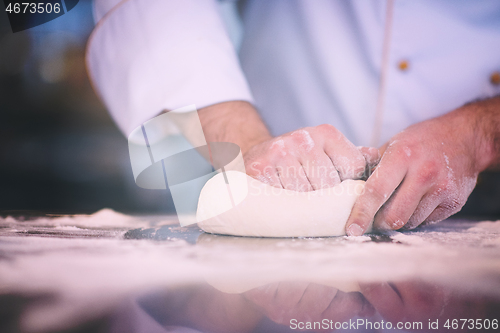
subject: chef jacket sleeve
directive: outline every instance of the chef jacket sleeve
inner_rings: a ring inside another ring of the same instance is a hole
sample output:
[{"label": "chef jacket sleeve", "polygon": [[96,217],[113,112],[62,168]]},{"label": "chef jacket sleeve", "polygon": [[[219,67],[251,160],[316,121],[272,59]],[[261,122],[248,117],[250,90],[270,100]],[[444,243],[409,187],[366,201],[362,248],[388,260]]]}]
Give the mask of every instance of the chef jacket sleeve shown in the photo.
[{"label": "chef jacket sleeve", "polygon": [[219,15],[216,0],[96,0],[94,6],[94,14],[97,24],[88,41],[86,59],[89,76],[94,87],[120,129],[127,135],[137,126],[165,110],[172,110],[188,105],[195,104],[198,109],[220,102],[238,100],[252,102],[252,98],[248,85],[240,67],[237,55]]}]

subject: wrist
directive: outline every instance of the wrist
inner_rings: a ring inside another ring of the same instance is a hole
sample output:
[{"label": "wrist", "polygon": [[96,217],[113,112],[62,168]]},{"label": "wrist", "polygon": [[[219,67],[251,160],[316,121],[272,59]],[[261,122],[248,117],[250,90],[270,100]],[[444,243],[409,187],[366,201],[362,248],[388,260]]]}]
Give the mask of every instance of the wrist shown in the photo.
[{"label": "wrist", "polygon": [[200,109],[199,114],[200,119],[205,135],[207,142],[231,142],[237,144],[241,149],[243,155],[253,146],[272,138],[268,130],[255,109],[250,103],[242,101],[231,101],[217,104]]},{"label": "wrist", "polygon": [[494,97],[485,100],[469,103],[458,109],[456,111],[463,122],[467,124],[469,136],[465,136],[471,145],[472,155],[474,158],[474,167],[478,173],[488,169],[500,166],[500,97]]}]

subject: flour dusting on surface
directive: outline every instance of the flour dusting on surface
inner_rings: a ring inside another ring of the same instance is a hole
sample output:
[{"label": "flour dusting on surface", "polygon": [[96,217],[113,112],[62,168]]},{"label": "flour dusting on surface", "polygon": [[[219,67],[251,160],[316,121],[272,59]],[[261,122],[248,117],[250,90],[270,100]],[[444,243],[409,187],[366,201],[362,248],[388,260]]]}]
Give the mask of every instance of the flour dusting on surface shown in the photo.
[{"label": "flour dusting on surface", "polygon": [[[107,210],[88,216],[71,216],[23,221],[10,217],[0,219],[0,239],[4,260],[0,261],[0,277],[4,291],[29,293],[50,292],[59,295],[60,302],[33,306],[23,317],[24,328],[31,332],[56,330],[64,320],[74,322],[83,312],[92,317],[93,311],[100,313],[130,294],[152,289],[202,282],[209,278],[238,279],[256,277],[279,281],[285,279],[308,281],[326,280],[368,282],[403,281],[409,278],[454,286],[480,294],[500,296],[500,221],[475,222],[450,220],[431,226],[403,232],[394,231],[357,237],[308,238],[259,238],[220,236],[201,233],[197,228],[172,226],[173,216],[154,217],[126,215]],[[133,233],[115,232],[119,226],[127,230],[138,229]],[[168,237],[159,238],[160,232],[168,232]],[[140,235],[134,238],[129,235]]]}]

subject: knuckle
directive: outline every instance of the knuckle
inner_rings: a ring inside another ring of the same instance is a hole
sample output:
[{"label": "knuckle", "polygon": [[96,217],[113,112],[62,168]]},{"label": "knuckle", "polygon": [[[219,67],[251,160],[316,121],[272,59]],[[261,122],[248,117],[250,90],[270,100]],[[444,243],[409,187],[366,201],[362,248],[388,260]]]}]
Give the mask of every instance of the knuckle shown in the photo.
[{"label": "knuckle", "polygon": [[408,164],[410,161],[412,156],[411,153],[407,153],[410,151],[407,147],[403,147],[397,150],[397,152],[398,158],[402,160],[407,162]]},{"label": "knuckle", "polygon": [[288,141],[295,143],[295,144],[300,143],[304,140],[306,132],[306,130],[304,129],[300,129],[292,132],[287,136]]},{"label": "knuckle", "polygon": [[458,198],[454,197],[456,198],[451,198],[447,201],[443,202],[440,206],[445,210],[448,215],[446,218],[460,211],[465,204],[466,200],[465,200],[461,198]]},{"label": "knuckle", "polygon": [[258,161],[252,161],[247,165],[246,169],[247,173],[251,176],[268,175],[273,167],[270,163],[267,163],[261,160],[256,160]]},{"label": "knuckle", "polygon": [[301,129],[291,133],[288,137],[294,148],[294,149],[305,152],[310,152],[317,148],[316,147],[316,143],[307,129]]},{"label": "knuckle", "polygon": [[423,184],[429,184],[434,182],[439,172],[438,164],[434,161],[425,161],[421,166],[417,172],[416,179],[418,183]]},{"label": "knuckle", "polygon": [[275,138],[271,143],[269,147],[270,150],[280,150],[285,148],[285,142],[283,138]]},{"label": "knuckle", "polygon": [[337,128],[330,124],[323,124],[316,126],[316,131],[325,136],[335,136],[335,137],[339,136],[340,132]]},{"label": "knuckle", "polygon": [[394,140],[388,145],[386,153],[390,153],[396,155],[398,159],[403,160],[408,162],[409,161],[418,158],[418,149],[415,149],[415,147],[409,143],[405,141],[401,140]]},{"label": "knuckle", "polygon": [[316,126],[317,129],[321,131],[327,131],[336,130],[334,126],[330,124],[323,124]]}]

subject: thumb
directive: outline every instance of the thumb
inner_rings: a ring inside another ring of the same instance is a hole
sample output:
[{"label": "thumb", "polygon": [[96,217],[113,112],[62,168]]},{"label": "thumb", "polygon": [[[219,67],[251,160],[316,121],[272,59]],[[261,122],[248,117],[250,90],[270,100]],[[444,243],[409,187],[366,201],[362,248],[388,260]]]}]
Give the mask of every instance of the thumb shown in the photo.
[{"label": "thumb", "polygon": [[359,146],[358,149],[361,153],[365,159],[366,163],[367,177],[370,175],[372,170],[376,167],[380,160],[381,156],[381,154],[378,149],[373,147],[369,147]]}]

